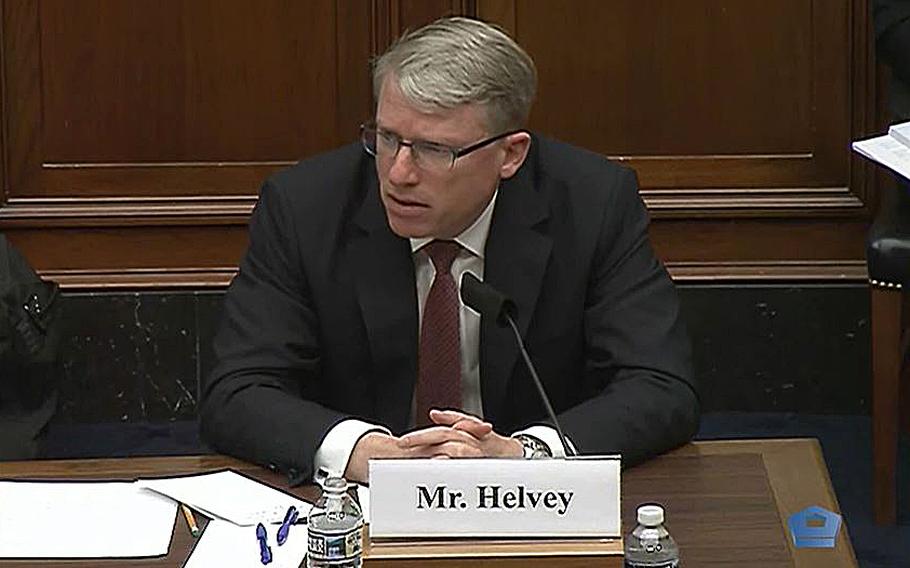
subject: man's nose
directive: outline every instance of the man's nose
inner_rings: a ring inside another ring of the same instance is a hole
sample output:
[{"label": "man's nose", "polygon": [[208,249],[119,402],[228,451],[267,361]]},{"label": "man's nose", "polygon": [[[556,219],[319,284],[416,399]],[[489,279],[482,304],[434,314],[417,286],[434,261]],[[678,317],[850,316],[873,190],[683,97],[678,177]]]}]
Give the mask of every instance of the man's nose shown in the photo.
[{"label": "man's nose", "polygon": [[415,163],[413,154],[410,147],[405,146],[401,146],[397,154],[393,159],[389,171],[389,180],[396,185],[411,185],[417,183],[418,179],[418,169]]}]

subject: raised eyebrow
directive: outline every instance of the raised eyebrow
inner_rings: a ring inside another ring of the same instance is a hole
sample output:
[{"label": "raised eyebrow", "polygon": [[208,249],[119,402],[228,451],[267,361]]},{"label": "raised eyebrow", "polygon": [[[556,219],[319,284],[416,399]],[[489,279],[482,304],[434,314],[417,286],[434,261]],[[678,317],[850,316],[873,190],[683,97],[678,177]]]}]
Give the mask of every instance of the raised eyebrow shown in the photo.
[{"label": "raised eyebrow", "polygon": [[377,133],[383,135],[390,135],[395,137],[401,140],[402,138],[400,135],[393,131],[379,126],[375,127]]}]

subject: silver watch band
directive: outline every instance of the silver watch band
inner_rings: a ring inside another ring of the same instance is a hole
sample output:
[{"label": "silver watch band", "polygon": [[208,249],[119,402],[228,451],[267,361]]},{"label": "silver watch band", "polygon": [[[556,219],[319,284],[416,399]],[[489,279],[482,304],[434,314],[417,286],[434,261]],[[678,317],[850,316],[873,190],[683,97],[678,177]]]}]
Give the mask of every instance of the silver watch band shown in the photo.
[{"label": "silver watch band", "polygon": [[552,454],[550,449],[543,441],[533,436],[525,434],[520,434],[515,437],[521,442],[523,449],[523,457],[526,459],[540,459],[551,458]]}]

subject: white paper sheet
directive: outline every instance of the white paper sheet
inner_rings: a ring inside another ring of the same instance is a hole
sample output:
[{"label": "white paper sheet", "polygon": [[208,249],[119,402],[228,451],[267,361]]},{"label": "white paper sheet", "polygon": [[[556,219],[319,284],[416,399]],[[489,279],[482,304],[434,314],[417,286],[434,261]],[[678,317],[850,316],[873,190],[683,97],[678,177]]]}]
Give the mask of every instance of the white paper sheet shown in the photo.
[{"label": "white paper sheet", "polygon": [[254,526],[261,522],[265,524],[282,522],[289,507],[293,505],[297,508],[300,517],[305,517],[313,505],[295,497],[232,471],[221,471],[214,473],[158,479],[139,479],[137,483],[142,487],[170,497],[214,518],[218,518],[243,526]]},{"label": "white paper sheet", "polygon": [[161,556],[167,554],[175,521],[177,506],[170,499],[142,490],[133,482],[58,482],[0,481],[0,557],[11,558],[113,558]]},{"label": "white paper sheet", "polygon": [[[254,526],[240,526],[216,519],[209,522],[194,548],[184,568],[222,568],[226,567],[239,568],[262,568],[259,544]],[[267,540],[272,556],[272,562],[266,565],[270,568],[296,568],[301,565],[307,550],[307,537],[306,524],[291,526],[287,541],[281,546],[277,546],[277,532],[280,525],[267,525]]]},{"label": "white paper sheet", "polygon": [[896,172],[906,178],[910,178],[910,147],[906,146],[891,136],[887,135],[852,143],[853,149],[862,155],[875,161]]}]

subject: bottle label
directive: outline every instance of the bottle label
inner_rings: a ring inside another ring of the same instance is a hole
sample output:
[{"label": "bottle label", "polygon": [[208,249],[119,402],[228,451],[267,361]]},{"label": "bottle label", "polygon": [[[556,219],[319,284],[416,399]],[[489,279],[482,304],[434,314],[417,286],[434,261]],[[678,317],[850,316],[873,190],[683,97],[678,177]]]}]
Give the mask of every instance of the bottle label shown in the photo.
[{"label": "bottle label", "polygon": [[329,562],[353,559],[359,557],[362,552],[362,524],[345,533],[325,533],[308,528],[308,555],[315,559]]},{"label": "bottle label", "polygon": [[679,560],[671,560],[661,563],[653,563],[641,564],[637,562],[631,561],[625,561],[624,566],[627,568],[679,568]]}]

